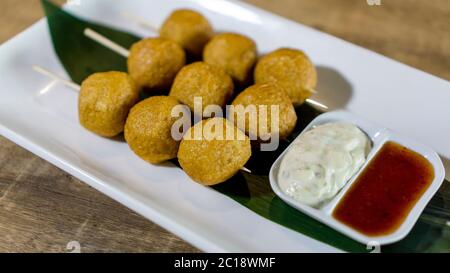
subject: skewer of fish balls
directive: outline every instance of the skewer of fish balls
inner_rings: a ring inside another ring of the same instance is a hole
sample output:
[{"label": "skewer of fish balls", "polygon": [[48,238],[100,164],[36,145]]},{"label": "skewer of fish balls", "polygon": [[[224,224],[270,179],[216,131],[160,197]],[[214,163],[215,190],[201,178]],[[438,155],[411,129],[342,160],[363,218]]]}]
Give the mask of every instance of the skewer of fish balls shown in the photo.
[{"label": "skewer of fish balls", "polygon": [[[230,156],[229,152],[241,142],[235,142],[220,139],[216,140],[205,139],[202,134],[201,140],[181,140],[183,147],[194,147],[179,151],[180,141],[174,139],[171,134],[172,127],[177,118],[172,116],[173,107],[182,106],[175,98],[168,96],[154,96],[133,105],[137,100],[138,92],[134,87],[131,78],[124,72],[114,72],[96,73],[88,77],[81,86],[69,80],[63,78],[39,66],[33,66],[34,70],[79,92],[79,120],[82,126],[91,131],[102,136],[112,137],[124,131],[125,139],[134,153],[147,162],[157,164],[181,156],[188,175],[201,184],[210,185],[223,182],[240,170],[251,173],[244,165],[249,159],[247,144],[243,143],[245,149],[243,153],[238,153],[244,157],[237,159],[237,163],[227,165],[217,174],[207,174],[205,179],[201,171],[191,171],[191,167],[196,165],[203,166],[204,162],[200,160],[196,163],[187,163],[186,158],[197,159],[198,153],[203,151],[197,144],[201,147],[208,146],[214,147],[219,146],[228,151],[226,156]],[[205,156],[211,159],[216,159],[220,162],[228,162],[228,159],[216,158],[218,150],[214,149],[207,150],[212,154]],[[243,133],[235,127],[236,134]],[[195,124],[188,132],[193,132]],[[114,97],[121,100],[114,101]],[[131,97],[126,94],[130,93]]]},{"label": "skewer of fish balls", "polygon": [[84,32],[85,35],[93,40],[119,54],[127,59],[128,72],[135,82],[139,89],[144,88],[159,91],[170,87],[178,71],[185,65],[186,61],[185,52],[179,44],[171,40],[163,38],[148,38],[140,40],[131,46],[130,50],[126,49],[91,29],[87,28]]},{"label": "skewer of fish balls", "polygon": [[[262,83],[266,82],[279,84],[285,88],[295,107],[305,102],[311,105],[324,110],[328,110],[327,106],[310,98],[311,94],[316,94],[317,74],[316,69],[306,54],[299,50],[294,49],[282,48],[274,51],[268,54],[257,61],[257,54],[256,45],[252,39],[243,35],[234,33],[222,33],[213,37],[205,46],[203,53],[203,59],[205,63],[221,68],[232,77],[235,82],[241,86],[248,82],[252,75],[252,69],[255,67],[253,74],[256,83]],[[150,31],[157,29],[143,20],[133,15],[127,14],[127,18],[143,26]],[[173,24],[177,26],[177,32],[183,32],[190,33],[189,25],[181,23]],[[179,11],[175,11],[166,20],[163,26],[169,24]],[[165,37],[178,41],[177,39],[169,36]]]}]

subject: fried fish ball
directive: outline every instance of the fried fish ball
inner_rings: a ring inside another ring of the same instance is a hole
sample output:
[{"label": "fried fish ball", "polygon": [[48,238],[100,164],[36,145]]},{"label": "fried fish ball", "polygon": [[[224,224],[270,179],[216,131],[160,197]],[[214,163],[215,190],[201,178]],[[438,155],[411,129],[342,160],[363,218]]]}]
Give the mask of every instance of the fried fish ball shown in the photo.
[{"label": "fried fish ball", "polygon": [[302,104],[311,94],[312,90],[316,87],[317,81],[317,72],[314,66],[306,54],[299,50],[286,48],[281,48],[270,53],[260,59],[255,67],[254,78],[256,83],[260,83],[269,82],[278,84],[285,89],[295,106]]},{"label": "fried fish ball", "polygon": [[[202,107],[203,111],[208,105],[217,105],[221,107],[225,106],[228,100],[233,95],[233,82],[230,76],[221,69],[207,64],[203,62],[196,62],[182,68],[175,78],[169,95],[174,97],[194,111],[194,98],[198,97],[202,98]],[[203,113],[195,113],[200,115]]]},{"label": "fried fish ball", "polygon": [[113,137],[123,132],[126,119],[130,109],[138,101],[138,91],[132,79],[128,74],[121,72],[106,72],[102,73],[97,73],[93,74],[83,81],[80,91],[78,101],[78,111],[80,124],[89,130],[99,135],[107,137]]},{"label": "fried fish ball", "polygon": [[181,46],[172,40],[161,38],[146,38],[132,45],[127,63],[129,73],[140,89],[141,88],[147,88],[151,90],[161,90],[169,88],[179,70],[185,65],[186,59],[185,53]]},{"label": "fried fish ball", "polygon": [[165,21],[162,25],[159,32],[161,37],[173,40],[178,43],[190,54],[197,56],[201,56],[204,47],[213,35],[213,28],[205,17],[196,11],[185,9],[181,9],[179,10],[175,10]]},{"label": "fried fish ball", "polygon": [[179,142],[172,137],[171,130],[172,126],[177,119],[171,115],[172,109],[180,104],[175,98],[167,96],[155,96],[144,100],[135,105],[131,110],[125,125],[125,140],[133,151],[144,160],[150,163],[157,164],[176,157],[178,149]]},{"label": "fried fish ball", "polygon": [[[285,139],[291,134],[296,125],[297,117],[294,107],[288,95],[280,86],[270,83],[265,83],[263,84],[256,84],[249,87],[239,94],[232,103],[231,114],[236,125],[237,126],[242,128],[254,140],[262,140],[266,139],[272,135],[278,133],[280,139]],[[271,109],[272,106],[278,106],[278,125],[276,128],[272,128],[272,119],[273,117]],[[254,108],[256,113],[252,122],[251,116],[251,112],[246,113],[244,108],[249,106]],[[267,106],[265,111],[266,115],[261,111],[260,106]],[[242,124],[238,123],[240,119],[242,119]],[[236,106],[241,106],[241,110]],[[249,123],[254,122],[254,124]]]},{"label": "fried fish ball", "polygon": [[182,138],[178,153],[178,159],[180,164],[183,169],[192,179],[201,184],[206,185],[214,185],[225,181],[237,173],[245,164],[249,159],[251,155],[251,150],[250,139],[240,130],[227,120],[222,118],[211,118],[200,122],[191,127]]},{"label": "fried fish ball", "polygon": [[223,69],[227,73],[240,85],[247,83],[251,78],[251,72],[257,59],[257,51],[255,42],[249,38],[240,34],[230,33],[225,33],[214,36],[206,46],[203,53],[203,57],[205,62],[211,65],[217,66]]}]

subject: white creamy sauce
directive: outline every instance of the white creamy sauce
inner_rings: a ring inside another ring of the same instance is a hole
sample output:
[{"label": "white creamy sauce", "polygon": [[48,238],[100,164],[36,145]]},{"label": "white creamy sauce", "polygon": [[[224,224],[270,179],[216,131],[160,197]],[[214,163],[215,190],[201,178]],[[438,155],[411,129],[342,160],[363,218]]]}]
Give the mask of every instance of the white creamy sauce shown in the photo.
[{"label": "white creamy sauce", "polygon": [[281,190],[301,203],[315,207],[319,206],[324,202],[335,196],[338,192],[359,169],[364,163],[371,147],[371,141],[359,128],[352,124],[341,122],[335,122],[318,126],[306,132],[297,138],[290,147],[288,151],[282,159],[278,175],[278,182]]}]

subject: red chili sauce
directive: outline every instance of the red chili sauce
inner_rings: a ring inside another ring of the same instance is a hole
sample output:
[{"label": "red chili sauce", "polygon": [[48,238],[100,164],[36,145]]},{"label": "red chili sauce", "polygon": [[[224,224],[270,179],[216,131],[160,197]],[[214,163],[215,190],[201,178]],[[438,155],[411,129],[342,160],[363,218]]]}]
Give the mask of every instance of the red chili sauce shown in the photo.
[{"label": "red chili sauce", "polygon": [[376,236],[385,235],[394,232],[402,223],[418,200],[430,185],[434,178],[434,170],[432,165],[421,155],[401,145],[394,142],[386,142],[343,197],[336,207],[333,212],[333,217],[343,223],[369,236]]}]

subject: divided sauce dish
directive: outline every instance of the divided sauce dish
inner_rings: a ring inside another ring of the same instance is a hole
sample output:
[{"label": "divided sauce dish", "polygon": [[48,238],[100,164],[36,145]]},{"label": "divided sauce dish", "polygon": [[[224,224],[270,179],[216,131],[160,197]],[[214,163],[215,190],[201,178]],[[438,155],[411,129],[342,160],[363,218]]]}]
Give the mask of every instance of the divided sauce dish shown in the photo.
[{"label": "divided sauce dish", "polygon": [[[445,177],[445,171],[441,159],[433,150],[426,146],[402,136],[382,126],[366,120],[346,111],[335,111],[322,114],[313,120],[303,131],[297,138],[306,132],[324,124],[336,122],[343,122],[352,124],[356,126],[366,134],[372,143],[371,149],[367,156],[366,160],[360,169],[350,178],[342,189],[332,198],[320,206],[314,207],[301,203],[297,200],[285,193],[280,187],[278,180],[278,173],[280,169],[280,164],[287,152],[291,149],[294,142],[279,156],[272,166],[269,175],[271,186],[274,191],[280,198],[293,207],[355,240],[364,244],[375,242],[381,245],[393,243],[402,239],[410,232],[425,207],[430,200],[440,187]],[[365,234],[345,224],[334,217],[333,213],[336,207],[357,181],[360,176],[387,142],[395,142],[424,157],[432,166],[434,173],[434,177],[428,186],[420,196],[397,228],[389,233],[374,236]]]}]

